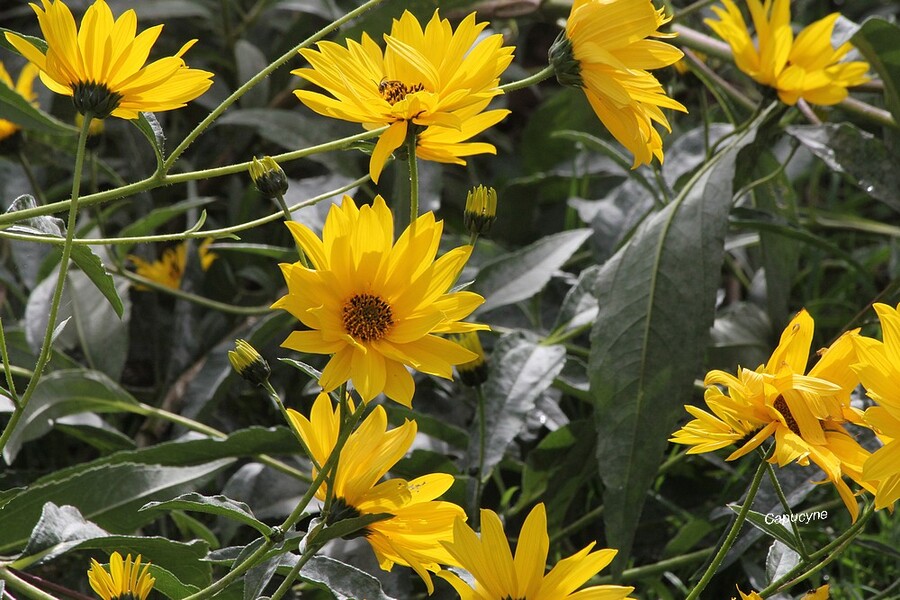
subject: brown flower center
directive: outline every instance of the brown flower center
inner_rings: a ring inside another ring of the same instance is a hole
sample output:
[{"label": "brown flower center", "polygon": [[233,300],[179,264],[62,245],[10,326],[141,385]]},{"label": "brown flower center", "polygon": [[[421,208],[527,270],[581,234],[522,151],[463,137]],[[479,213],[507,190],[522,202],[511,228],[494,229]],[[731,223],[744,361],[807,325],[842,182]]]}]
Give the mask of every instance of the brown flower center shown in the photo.
[{"label": "brown flower center", "polygon": [[354,338],[363,342],[376,341],[383,338],[394,324],[392,310],[390,304],[381,297],[369,294],[357,294],[347,301],[342,310],[342,320],[345,330]]},{"label": "brown flower center", "polygon": [[381,95],[389,104],[393,105],[402,100],[408,95],[420,91],[424,90],[424,86],[421,82],[408,87],[404,82],[396,80],[389,80],[385,78],[379,83],[378,88]]},{"label": "brown flower center", "polygon": [[799,427],[790,410],[787,403],[781,394],[775,401],[773,406],[784,418],[787,425],[792,432],[799,436],[801,435]]}]

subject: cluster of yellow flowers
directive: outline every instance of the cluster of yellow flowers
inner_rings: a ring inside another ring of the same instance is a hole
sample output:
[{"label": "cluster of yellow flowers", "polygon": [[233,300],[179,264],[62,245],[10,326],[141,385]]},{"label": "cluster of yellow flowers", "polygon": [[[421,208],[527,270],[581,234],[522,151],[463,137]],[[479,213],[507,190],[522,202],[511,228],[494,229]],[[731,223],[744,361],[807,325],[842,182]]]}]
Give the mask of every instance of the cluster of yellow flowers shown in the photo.
[{"label": "cluster of yellow flowers", "polygon": [[[688,454],[710,452],[733,445],[739,446],[725,460],[734,460],[748,453],[770,438],[775,438],[770,461],[782,466],[795,462],[803,466],[816,464],[836,488],[855,522],[859,510],[855,494],[844,479],[848,478],[875,496],[876,509],[892,506],[900,496],[900,406],[900,396],[896,384],[900,375],[900,313],[886,304],[876,304],[875,309],[881,320],[884,342],[863,336],[856,330],[845,333],[830,346],[820,351],[818,361],[807,373],[807,365],[813,333],[813,319],[805,310],[796,315],[783,332],[780,342],[768,361],[753,371],[739,368],[736,376],[720,371],[707,373],[705,401],[711,413],[690,405],[684,406],[695,419],[673,434],[672,442],[689,445]],[[885,445],[873,454],[862,447],[848,430],[847,425],[872,429]],[[863,411],[851,405],[851,392],[861,382],[876,405]]]}]

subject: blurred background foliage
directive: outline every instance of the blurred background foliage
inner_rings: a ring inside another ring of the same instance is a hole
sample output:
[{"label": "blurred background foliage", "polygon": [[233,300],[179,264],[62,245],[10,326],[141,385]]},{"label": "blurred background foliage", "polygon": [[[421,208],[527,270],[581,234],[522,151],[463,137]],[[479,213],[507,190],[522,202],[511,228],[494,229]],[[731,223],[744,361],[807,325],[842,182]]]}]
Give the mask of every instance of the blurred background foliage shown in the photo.
[{"label": "blurred background foliage", "polygon": [[[824,346],[852,326],[873,333],[872,301],[899,301],[898,132],[837,106],[818,112],[825,125],[812,124],[797,110],[761,114],[745,137],[736,136],[720,101],[693,71],[664,70],[658,77],[691,112],[674,118],[664,166],[633,170],[580,93],[548,81],[499,98],[513,114],[483,135],[499,153],[472,157],[465,168],[421,163],[421,206],[445,220],[445,249],[468,241],[461,219],[467,190],[478,184],[494,186],[500,199],[497,221],[478,246],[462,277],[488,300],[475,316],[494,330],[481,338],[489,355],[487,478],[482,505],[502,513],[515,531],[535,501],[547,503],[553,557],[565,556],[591,542],[624,544],[617,582],[635,585],[638,598],[679,598],[709,556],[753,470],[747,462],[724,463],[718,455],[687,456],[664,441],[684,413],[681,405],[702,400],[702,375],[710,368],[754,367],[767,359],[790,315],[805,306],[817,320],[816,346]],[[248,339],[273,365],[272,383],[289,406],[306,413],[318,388],[307,373],[273,359],[289,355],[277,346],[296,324],[291,316],[267,307],[284,292],[278,262],[295,261],[295,250],[284,224],[277,220],[214,241],[217,260],[204,272],[192,239],[180,294],[138,289],[130,278],[129,253],[153,261],[176,243],[91,245],[112,276],[123,302],[122,319],[80,271],[71,274],[63,316],[72,316],[20,430],[6,449],[0,479],[0,555],[16,556],[29,576],[85,592],[88,558],[102,550],[139,551],[174,578],[158,590],[173,597],[209,583],[213,569],[257,538],[257,531],[228,518],[176,508],[137,511],[147,503],[195,492],[246,502],[260,522],[278,524],[303,492],[309,467],[278,414],[261,393],[232,373],[226,354],[237,337]],[[157,115],[170,149],[230,92],[288,49],[358,4],[337,0],[109,0],[115,14],[134,7],[142,26],[166,23],[158,51],[163,56],[196,36],[189,63],[217,74],[212,89],[185,109]],[[359,132],[355,125],[321,118],[300,105],[291,91],[306,84],[282,68],[240,99],[186,152],[180,170],[208,169],[317,144]],[[203,231],[244,223],[276,212],[244,173],[162,188],[81,209],[79,238],[179,233],[202,221]],[[421,433],[413,451],[395,470],[399,477],[444,470],[458,477],[448,497],[466,507],[477,453],[474,391],[417,374],[414,412],[387,404],[393,423],[415,416]],[[388,1],[342,30],[336,38],[378,37],[405,8],[426,20],[436,8],[453,21],[474,10],[516,46],[516,59],[503,81],[519,79],[546,64],[546,53],[571,5],[564,0]],[[58,249],[5,236],[0,241],[0,312],[16,380],[25,381],[44,327]],[[402,197],[403,168],[389,169],[378,185],[352,183],[366,171],[367,154],[348,149],[281,164],[289,178],[288,205],[325,195],[322,201],[294,212],[293,218],[319,231],[341,187],[358,200]],[[833,598],[900,598],[900,529],[894,516],[882,511],[852,547],[809,584],[831,581]],[[32,129],[0,158],[0,198],[5,209],[24,193],[46,204],[68,198],[75,140]],[[133,124],[110,119],[91,147],[85,194],[106,190],[149,176],[155,164],[152,147]],[[668,397],[660,406],[643,404],[614,373],[632,370],[622,315],[648,319],[653,309],[643,368],[668,364],[681,375],[650,397]],[[803,528],[815,545],[823,545],[850,524],[837,496],[806,469],[792,467],[778,471],[791,501],[828,510],[829,520]],[[762,589],[771,539],[748,527],[705,597],[730,598],[736,583]],[[802,0],[793,5],[793,21],[805,24],[840,9],[846,30],[874,15],[895,20],[900,10],[893,0],[830,2]],[[402,567],[382,573],[366,547],[342,541],[328,547],[328,555],[358,566],[382,580],[383,597],[412,598],[425,592]],[[661,266],[659,288],[638,276],[666,216],[685,228],[675,263]],[[33,12],[25,2],[6,2],[0,10],[2,27],[37,35]],[[270,587],[275,563],[227,589],[220,598],[256,598]],[[725,61],[711,57],[707,66],[755,99],[772,99]],[[71,103],[39,86],[39,106],[65,123],[75,123]],[[704,32],[704,7],[675,22]],[[718,141],[735,146],[723,163],[708,162]],[[885,106],[878,88],[853,94],[874,106]],[[777,503],[765,486],[755,506],[763,513]],[[326,599],[330,594],[308,582],[301,596]],[[716,297],[707,309],[690,300],[706,289]],[[738,123],[754,116],[749,107],[730,105]],[[667,210],[681,193],[694,212]],[[18,73],[17,55],[2,51],[8,70]],[[292,356],[321,369],[323,356]],[[703,182],[688,187],[689,177],[706,169]],[[74,0],[68,4],[78,15],[90,2]],[[435,598],[452,598],[449,586],[439,585]],[[28,226],[53,226],[45,216]],[[318,581],[330,582],[325,564]]]}]

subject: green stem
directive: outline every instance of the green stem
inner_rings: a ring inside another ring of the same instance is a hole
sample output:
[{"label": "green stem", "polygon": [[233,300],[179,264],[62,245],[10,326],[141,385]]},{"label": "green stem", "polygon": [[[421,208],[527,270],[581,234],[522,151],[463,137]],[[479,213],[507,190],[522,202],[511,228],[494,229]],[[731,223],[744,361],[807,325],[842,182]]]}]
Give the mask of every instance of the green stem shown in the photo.
[{"label": "green stem", "polygon": [[18,152],[18,158],[21,165],[31,186],[38,204],[44,204],[46,201],[44,197],[42,189],[39,185],[27,156],[20,149]]},{"label": "green stem", "polygon": [[[831,561],[860,533],[867,522],[874,514],[874,508],[872,504],[868,504],[864,509],[863,514],[850,528],[827,545],[809,556],[808,560],[802,561],[759,593],[764,598],[774,593],[787,584],[793,585],[812,575]],[[817,563],[821,559],[825,559],[822,563],[804,573],[802,578],[796,576],[813,563]]]},{"label": "green stem", "polygon": [[381,3],[384,0],[369,0],[369,1],[329,24],[310,37],[296,45],[248,80],[223,101],[202,121],[188,135],[172,152],[163,165],[163,172],[167,173],[183,152],[230,106],[257,84],[267,78],[274,71],[297,55],[298,51],[309,46],[337,29],[342,25]]},{"label": "green stem", "polygon": [[273,539],[267,538],[255,551],[242,562],[236,566],[223,577],[212,584],[184,598],[183,600],[200,600],[211,596],[223,590],[236,580],[263,558],[276,543]]},{"label": "green stem", "polygon": [[[171,234],[109,238],[85,238],[73,240],[74,245],[131,245],[141,243],[176,241],[187,239],[212,237],[217,238],[231,236],[235,233],[275,221],[283,217],[283,212],[277,212],[260,218],[233,226],[217,229],[199,231],[197,226],[181,233]],[[369,180],[369,176],[365,175],[339,188],[327,191],[315,197],[288,207],[289,211],[295,211],[310,206],[359,186]],[[37,236],[0,230],[0,237],[30,242],[61,245],[64,240],[53,237]]]},{"label": "green stem", "polygon": [[7,348],[5,334],[2,323],[2,318],[0,318],[0,358],[2,358],[4,371],[9,392],[15,408],[19,408],[19,400],[14,381]]},{"label": "green stem", "polygon": [[708,567],[699,581],[687,596],[685,600],[696,600],[711,580],[735,541],[750,509],[766,470],[767,461],[763,458],[752,480],[747,492],[747,496],[725,539]]},{"label": "green stem", "polygon": [[306,549],[298,559],[297,563],[293,566],[285,578],[271,597],[270,600],[279,600],[288,592],[303,566],[312,558],[320,548],[320,545],[315,543],[314,541],[310,541]]},{"label": "green stem", "polygon": [[18,423],[33,393],[50,358],[54,331],[68,270],[76,228],[78,202],[86,145],[92,113],[85,114],[77,144],[71,196],[65,241],[62,250],[56,286],[51,300],[47,326],[33,374],[22,396],[18,406],[16,406],[5,429],[0,437],[0,454]]},{"label": "green stem", "polygon": [[624,570],[619,577],[608,576],[592,579],[590,583],[596,585],[615,583],[620,584],[655,577],[661,574],[674,569],[706,558],[713,553],[714,548],[706,548],[701,550],[667,559],[651,564]]},{"label": "green stem", "polygon": [[539,71],[528,77],[499,86],[499,89],[506,93],[534,85],[535,85],[549,78],[554,75],[554,69],[552,65],[548,65]]},{"label": "green stem", "polygon": [[474,489],[474,493],[470,510],[470,518],[475,529],[479,526],[479,519],[480,515],[479,511],[483,489],[484,467],[486,448],[485,398],[482,387],[480,384],[475,387],[477,402],[477,412],[478,424],[479,446],[478,463]]},{"label": "green stem", "polygon": [[[87,206],[123,198],[163,186],[188,181],[206,179],[248,171],[251,161],[221,167],[168,175],[155,174],[142,180],[98,193],[86,195],[78,200],[81,206]],[[376,137],[386,130],[388,126],[314,146],[272,156],[277,162],[282,163],[320,153],[344,148],[356,142]],[[0,214],[0,227],[31,218],[53,214],[70,209],[71,199],[13,212]]]},{"label": "green stem", "polygon": [[406,147],[408,158],[408,171],[410,194],[410,204],[409,223],[411,228],[414,228],[419,212],[419,204],[418,175],[416,151],[417,138],[416,125],[409,123],[406,141]]},{"label": "green stem", "polygon": [[272,311],[269,305],[255,306],[238,306],[216,301],[178,289],[172,288],[124,269],[119,269],[114,271],[129,280],[144,286],[202,306],[229,314],[244,315],[250,316],[266,314]]},{"label": "green stem", "polygon": [[271,400],[279,410],[304,452],[308,457],[313,466],[314,470],[319,471],[321,467],[313,454],[308,447],[300,433],[295,427],[293,422],[288,413],[280,397],[269,381],[267,379],[262,386]]},{"label": "green stem", "polygon": [[553,542],[567,537],[571,534],[578,531],[586,525],[592,522],[601,516],[604,511],[604,506],[600,505],[559,530],[551,536],[550,541]]},{"label": "green stem", "polygon": [[10,589],[14,590],[34,600],[58,600],[56,597],[40,589],[24,580],[17,575],[10,569],[6,567],[0,567],[0,579],[6,582]]},{"label": "green stem", "polygon": [[[139,403],[136,410],[129,408],[133,405],[124,405],[124,408],[145,416],[152,416],[181,425],[188,429],[219,439],[225,439],[227,434],[216,429],[178,414],[145,404]],[[313,481],[308,475],[285,463],[266,454],[261,454],[256,456],[259,462],[305,482]]]},{"label": "green stem", "polygon": [[673,21],[680,21],[689,15],[702,9],[711,4],[715,3],[718,0],[698,0],[686,7],[678,10],[675,14]]}]

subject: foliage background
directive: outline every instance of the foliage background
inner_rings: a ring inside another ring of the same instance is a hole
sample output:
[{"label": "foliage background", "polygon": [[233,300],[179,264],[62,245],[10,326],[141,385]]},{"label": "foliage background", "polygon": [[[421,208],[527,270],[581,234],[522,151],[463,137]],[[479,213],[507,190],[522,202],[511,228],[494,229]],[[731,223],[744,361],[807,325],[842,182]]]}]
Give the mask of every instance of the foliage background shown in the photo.
[{"label": "foliage background", "polygon": [[[490,237],[481,239],[462,279],[488,299],[476,316],[495,331],[482,339],[490,355],[490,378],[486,386],[489,478],[482,505],[501,511],[513,531],[537,500],[547,503],[553,555],[565,556],[593,541],[622,548],[618,582],[635,584],[639,598],[679,598],[710,552],[749,479],[748,463],[727,464],[714,455],[689,458],[664,440],[685,415],[682,404],[700,401],[705,370],[763,363],[793,311],[805,306],[815,316],[820,347],[851,326],[874,332],[871,301],[898,302],[897,132],[839,107],[821,111],[825,125],[812,125],[799,114],[763,112],[741,135],[729,135],[728,112],[696,75],[668,71],[659,77],[691,114],[676,116],[663,167],[630,171],[579,90],[563,89],[551,80],[500,99],[514,113],[483,136],[498,147],[498,155],[473,157],[466,168],[421,164],[421,205],[446,221],[445,248],[467,242],[461,213],[469,187],[494,185],[501,202]],[[301,480],[260,463],[259,455],[273,455],[304,474],[309,470],[278,414],[259,392],[232,374],[226,355],[236,337],[245,337],[270,360],[287,354],[277,347],[294,325],[291,316],[267,310],[284,285],[276,263],[296,259],[284,224],[277,220],[216,241],[217,262],[203,273],[192,251],[180,295],[137,290],[127,277],[129,252],[153,260],[166,244],[91,246],[112,276],[123,303],[122,319],[81,273],[72,273],[65,309],[71,317],[20,434],[7,448],[0,484],[0,554],[18,556],[29,574],[85,592],[88,558],[104,550],[143,552],[174,579],[158,589],[175,594],[208,583],[213,567],[257,538],[255,530],[219,516],[180,510],[136,510],[195,490],[247,502],[260,522],[279,523],[306,488]],[[272,60],[357,4],[330,0],[157,0],[110,3],[115,14],[133,5],[143,26],[165,22],[159,53],[173,53],[187,39],[198,37],[188,63],[217,73],[213,89],[186,109],[157,115],[170,149],[223,98]],[[303,84],[283,67],[243,97],[192,146],[179,164],[186,170],[211,168],[322,143],[359,132],[354,125],[322,119],[301,106],[290,92]],[[231,226],[274,213],[244,173],[158,189],[81,210],[79,238],[178,233],[203,220],[202,230]],[[409,477],[438,470],[458,476],[448,498],[466,506],[477,445],[473,392],[455,383],[418,376],[414,408],[422,436],[395,474]],[[561,1],[387,2],[341,31],[340,37],[378,36],[405,7],[424,20],[437,8],[453,20],[475,8],[518,48],[509,81],[540,68],[570,6]],[[50,246],[3,237],[0,247],[0,314],[17,376],[34,363],[60,252]],[[856,543],[826,570],[835,598],[898,598],[900,530],[893,515],[881,512]],[[286,163],[289,205],[344,187],[357,199],[402,197],[402,170],[388,170],[379,185],[352,183],[365,172],[368,156],[352,149]],[[91,157],[87,194],[151,175],[154,153],[141,131],[128,122],[110,120]],[[74,138],[29,129],[23,150],[47,203],[68,198]],[[707,597],[730,597],[736,584],[763,588],[770,540],[753,528],[746,530]],[[778,473],[792,501],[829,510],[829,520],[803,529],[821,545],[850,524],[832,488],[814,486],[808,470],[789,468]],[[407,598],[423,592],[402,568],[383,574],[363,545],[338,542],[328,552],[377,576],[390,597]],[[896,19],[898,6],[888,0],[849,3],[795,2],[793,21],[806,24],[836,9],[857,24],[874,15]],[[289,406],[307,412],[317,388],[306,373],[274,360],[273,384]],[[0,195],[5,207],[32,188],[15,153],[0,158]],[[227,598],[254,598],[268,589],[275,563],[225,591]],[[36,35],[33,13],[24,1],[0,9],[3,27]],[[728,62],[711,56],[706,64],[753,97],[772,98],[751,85]],[[39,106],[66,124],[75,121],[70,102],[42,91]],[[331,198],[293,213],[295,219],[320,229]],[[725,100],[739,124],[754,116],[747,107]],[[702,10],[676,22],[703,32]],[[719,139],[734,148],[719,161],[708,160]],[[862,91],[860,99],[884,107],[880,90]],[[770,489],[755,504],[762,513],[775,504]],[[395,424],[412,415],[388,404]],[[883,59],[898,69],[897,44]],[[50,217],[28,223],[34,228],[55,226]],[[321,356],[298,357],[321,369]],[[302,597],[329,597],[309,588]],[[72,0],[76,14],[88,3]],[[435,596],[452,597],[446,585]]]}]

